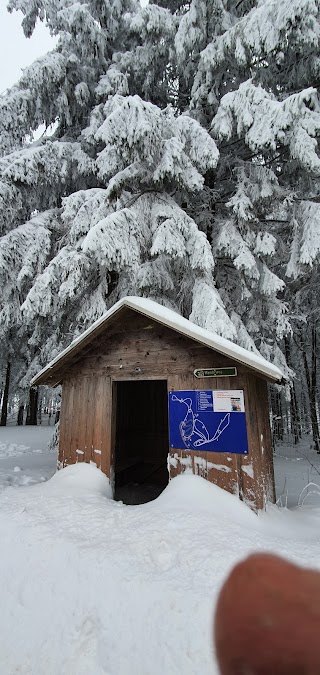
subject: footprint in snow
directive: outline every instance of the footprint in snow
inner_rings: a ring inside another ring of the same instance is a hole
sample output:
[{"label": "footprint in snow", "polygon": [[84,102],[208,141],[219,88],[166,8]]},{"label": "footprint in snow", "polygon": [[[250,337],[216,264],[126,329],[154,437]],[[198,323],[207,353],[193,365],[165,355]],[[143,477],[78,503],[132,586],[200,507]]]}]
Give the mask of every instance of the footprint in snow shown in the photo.
[{"label": "footprint in snow", "polygon": [[159,544],[158,548],[152,551],[151,557],[156,566],[159,570],[164,572],[168,570],[173,567],[176,563],[176,554],[170,546],[165,540],[161,540]]}]

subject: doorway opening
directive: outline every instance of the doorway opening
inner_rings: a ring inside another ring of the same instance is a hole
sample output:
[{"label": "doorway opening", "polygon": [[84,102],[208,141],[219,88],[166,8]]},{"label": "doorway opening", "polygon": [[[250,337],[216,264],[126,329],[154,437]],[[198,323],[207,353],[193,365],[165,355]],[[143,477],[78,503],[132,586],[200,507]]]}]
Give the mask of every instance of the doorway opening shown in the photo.
[{"label": "doorway opening", "polygon": [[139,381],[120,381],[115,383],[114,398],[116,425],[114,456],[115,480],[115,499],[120,500],[127,504],[141,504],[152,500],[159,496],[168,483],[167,455],[169,450],[168,425],[167,380],[141,380]]}]

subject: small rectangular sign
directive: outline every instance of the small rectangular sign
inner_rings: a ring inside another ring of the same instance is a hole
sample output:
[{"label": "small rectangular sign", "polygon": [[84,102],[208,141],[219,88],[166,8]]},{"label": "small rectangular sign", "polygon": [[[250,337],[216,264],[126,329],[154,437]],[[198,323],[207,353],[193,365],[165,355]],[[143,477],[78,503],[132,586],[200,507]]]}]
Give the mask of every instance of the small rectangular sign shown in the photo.
[{"label": "small rectangular sign", "polygon": [[243,390],[189,390],[185,391],[173,391],[169,393],[169,419],[170,447],[185,450],[223,452],[238,454],[248,454],[248,446],[244,398]]},{"label": "small rectangular sign", "polygon": [[213,390],[214,409],[215,412],[245,412],[243,390],[218,390],[214,391]]},{"label": "small rectangular sign", "polygon": [[194,370],[194,374],[196,378],[214,377],[218,377],[237,376],[237,369],[234,367],[223,367],[221,368],[212,368],[198,369]]}]

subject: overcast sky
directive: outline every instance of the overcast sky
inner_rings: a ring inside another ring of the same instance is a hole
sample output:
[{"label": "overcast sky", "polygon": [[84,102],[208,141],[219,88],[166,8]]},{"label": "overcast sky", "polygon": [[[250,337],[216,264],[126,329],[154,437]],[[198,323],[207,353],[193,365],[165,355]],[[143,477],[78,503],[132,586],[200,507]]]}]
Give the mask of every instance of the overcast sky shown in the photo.
[{"label": "overcast sky", "polygon": [[19,78],[21,74],[21,69],[29,65],[39,56],[44,54],[55,46],[48,31],[42,23],[39,23],[34,33],[30,39],[25,38],[21,25],[21,21],[23,17],[21,12],[13,12],[13,14],[9,14],[6,9],[7,0],[0,0],[0,93],[15,83]]}]

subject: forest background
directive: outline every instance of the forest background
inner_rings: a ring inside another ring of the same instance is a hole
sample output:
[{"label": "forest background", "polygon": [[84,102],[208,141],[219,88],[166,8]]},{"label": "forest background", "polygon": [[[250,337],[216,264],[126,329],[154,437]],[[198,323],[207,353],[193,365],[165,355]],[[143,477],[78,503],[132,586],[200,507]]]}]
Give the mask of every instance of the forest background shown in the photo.
[{"label": "forest background", "polygon": [[[309,432],[315,451],[320,452],[318,407],[320,200],[320,159],[318,149],[320,110],[317,88],[320,83],[320,0],[165,0],[142,7],[136,0],[9,0],[9,11],[22,10],[24,35],[31,37],[37,21],[44,21],[57,41],[56,47],[24,70],[19,82],[0,96],[0,305],[1,425],[6,424],[9,403],[19,401],[19,423],[23,421],[23,407],[28,403],[27,421],[34,424],[43,392],[29,391],[30,380],[38,371],[124,294],[147,296],[179,312],[196,323],[265,356],[283,370],[288,384],[270,391],[275,439],[289,431],[297,443],[303,432]],[[41,124],[45,130],[34,140]]]}]

